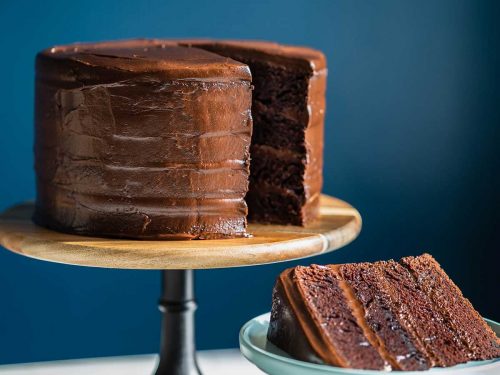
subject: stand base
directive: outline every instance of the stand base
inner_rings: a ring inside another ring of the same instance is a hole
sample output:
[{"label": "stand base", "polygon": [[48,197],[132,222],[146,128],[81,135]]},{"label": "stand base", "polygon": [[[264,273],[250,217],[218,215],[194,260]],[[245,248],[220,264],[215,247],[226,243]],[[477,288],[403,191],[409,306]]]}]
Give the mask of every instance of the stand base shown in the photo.
[{"label": "stand base", "polygon": [[197,307],[194,292],[194,270],[168,270],[162,272],[162,296],[159,302],[159,306],[160,310],[163,314],[161,334],[160,360],[155,375],[201,375],[196,359],[194,314]]}]

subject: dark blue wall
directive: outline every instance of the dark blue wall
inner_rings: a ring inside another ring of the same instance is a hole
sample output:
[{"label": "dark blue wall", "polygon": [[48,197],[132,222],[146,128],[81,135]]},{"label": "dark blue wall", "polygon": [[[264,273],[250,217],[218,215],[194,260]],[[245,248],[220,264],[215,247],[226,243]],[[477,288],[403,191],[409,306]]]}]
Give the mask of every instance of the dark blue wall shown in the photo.
[{"label": "dark blue wall", "polygon": [[[53,44],[130,37],[203,37],[269,39],[285,43],[309,45],[323,50],[329,59],[328,104],[325,159],[325,192],[348,200],[360,210],[364,219],[363,233],[356,242],[339,251],[300,264],[376,260],[431,251],[484,315],[500,321],[499,289],[499,139],[500,115],[499,2],[474,0],[394,1],[314,0],[252,1],[101,1],[0,1],[0,127],[0,209],[34,197],[32,158],[33,58],[37,51]],[[159,316],[155,306],[159,292],[159,272],[102,270],[51,264],[23,258],[2,250],[0,254],[0,363],[154,352],[158,348]],[[197,288],[200,305],[197,317],[200,349],[237,346],[238,329],[247,319],[269,310],[271,290],[277,273],[294,263],[268,266],[197,272]]]}]

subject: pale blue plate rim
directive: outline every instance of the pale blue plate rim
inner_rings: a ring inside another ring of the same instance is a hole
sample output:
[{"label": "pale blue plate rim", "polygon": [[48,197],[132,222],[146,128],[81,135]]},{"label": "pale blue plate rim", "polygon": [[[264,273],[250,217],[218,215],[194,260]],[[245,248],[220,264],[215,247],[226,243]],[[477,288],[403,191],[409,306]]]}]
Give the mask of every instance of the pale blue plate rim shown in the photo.
[{"label": "pale blue plate rim", "polygon": [[[254,343],[250,336],[251,329],[259,325],[263,333],[267,333],[267,328],[269,323],[270,313],[264,313],[252,319],[243,325],[240,331],[239,336],[240,350],[245,358],[260,368],[265,367],[261,361],[269,360],[304,370],[312,370],[316,373],[322,372],[326,374],[330,373],[334,374],[367,375],[379,375],[388,372],[375,370],[350,369],[327,365],[316,364],[298,360],[282,355],[274,353]],[[477,371],[479,370],[484,371],[498,370],[500,375],[500,358],[483,361],[473,361],[458,365],[446,368],[435,368],[425,371],[411,371],[401,372],[401,374],[410,375],[415,375],[429,373],[459,373],[463,374],[470,370]],[[492,327],[496,334],[500,336],[500,323],[494,321],[486,318],[482,318]],[[273,345],[265,338],[266,345]],[[262,329],[263,323],[266,329]]]}]

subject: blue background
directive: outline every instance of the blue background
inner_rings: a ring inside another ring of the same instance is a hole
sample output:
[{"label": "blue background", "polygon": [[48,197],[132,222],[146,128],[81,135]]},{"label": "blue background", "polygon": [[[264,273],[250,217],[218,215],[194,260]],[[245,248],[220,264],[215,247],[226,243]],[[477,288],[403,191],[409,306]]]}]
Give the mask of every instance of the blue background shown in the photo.
[{"label": "blue background", "polygon": [[[269,310],[271,291],[276,275],[286,267],[296,264],[361,261],[397,257],[431,251],[483,315],[500,321],[499,286],[499,135],[500,119],[499,2],[474,0],[426,1],[330,1],[326,0],[248,1],[101,1],[0,1],[1,74],[0,103],[0,209],[34,197],[32,144],[33,138],[33,62],[36,51],[54,44],[131,37],[203,37],[268,39],[285,43],[309,45],[323,50],[329,59],[328,104],[326,123],[325,192],[346,199],[360,210],[364,219],[363,233],[354,243],[337,252],[309,260],[267,266],[196,272],[199,307],[197,316],[199,349],[236,347],[239,327],[249,318]],[[159,272],[104,270],[52,264],[25,258],[0,250],[0,363],[156,352],[158,347],[160,315],[156,308],[160,277]]]}]

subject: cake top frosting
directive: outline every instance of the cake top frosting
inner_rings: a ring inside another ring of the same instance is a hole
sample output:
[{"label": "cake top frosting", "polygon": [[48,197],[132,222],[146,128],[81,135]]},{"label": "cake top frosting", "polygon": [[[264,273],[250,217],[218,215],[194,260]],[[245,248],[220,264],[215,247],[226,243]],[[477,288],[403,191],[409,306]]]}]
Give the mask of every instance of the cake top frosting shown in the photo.
[{"label": "cake top frosting", "polygon": [[317,72],[326,69],[326,57],[321,51],[308,47],[284,45],[273,42],[252,40],[221,40],[199,39],[194,39],[190,40],[181,40],[178,44],[204,48],[210,46],[209,49],[217,52],[225,50],[236,50],[240,53],[246,50],[246,54],[252,54],[258,56],[265,56],[268,61],[273,61],[279,63],[284,61],[288,64],[295,61],[297,65],[306,66],[314,72]]},{"label": "cake top frosting", "polygon": [[[150,73],[152,78],[165,79],[187,79],[191,78],[212,79],[234,79],[251,80],[251,73],[247,65],[234,60],[202,49],[179,46],[175,41],[150,39],[127,40],[93,43],[77,43],[69,45],[51,47],[40,52],[37,57],[37,68],[39,73],[51,75],[58,73],[54,68],[54,63],[71,64],[85,76],[85,72],[101,68],[109,71],[111,76]],[[45,64],[49,59],[53,64]]]}]

